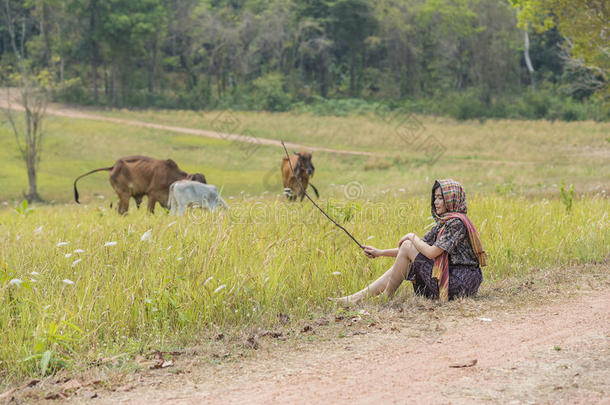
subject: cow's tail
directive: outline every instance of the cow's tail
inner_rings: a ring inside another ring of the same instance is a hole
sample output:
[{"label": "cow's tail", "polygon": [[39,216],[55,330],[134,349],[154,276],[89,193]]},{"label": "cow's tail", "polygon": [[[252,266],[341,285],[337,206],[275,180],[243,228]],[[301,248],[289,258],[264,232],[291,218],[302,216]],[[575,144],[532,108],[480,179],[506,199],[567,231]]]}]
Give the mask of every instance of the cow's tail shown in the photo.
[{"label": "cow's tail", "polygon": [[319,194],[318,191],[315,186],[311,183],[309,183],[309,187],[310,185],[314,191],[315,194],[317,198],[319,198]]},{"label": "cow's tail", "polygon": [[114,166],[110,166],[112,167],[101,168],[93,170],[77,177],[74,182],[74,196],[76,203],[80,204],[79,199],[79,195],[78,193],[76,184],[79,179],[93,173],[101,171],[110,171],[112,170]]}]

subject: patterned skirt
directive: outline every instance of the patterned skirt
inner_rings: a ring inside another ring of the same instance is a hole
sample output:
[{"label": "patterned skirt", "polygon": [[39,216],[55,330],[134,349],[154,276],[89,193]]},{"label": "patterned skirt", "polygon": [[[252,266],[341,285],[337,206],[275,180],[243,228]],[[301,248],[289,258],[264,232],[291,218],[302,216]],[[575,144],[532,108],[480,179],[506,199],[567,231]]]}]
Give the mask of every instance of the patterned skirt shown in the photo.
[{"label": "patterned skirt", "polygon": [[[479,266],[454,265],[449,265],[449,299],[453,299],[461,296],[475,296],[483,279],[481,270]],[[411,265],[409,273],[406,279],[412,282],[415,294],[424,296],[428,298],[438,298],[439,296],[437,280],[432,278],[432,272],[434,261],[424,256],[420,253],[416,257],[414,261]]]}]

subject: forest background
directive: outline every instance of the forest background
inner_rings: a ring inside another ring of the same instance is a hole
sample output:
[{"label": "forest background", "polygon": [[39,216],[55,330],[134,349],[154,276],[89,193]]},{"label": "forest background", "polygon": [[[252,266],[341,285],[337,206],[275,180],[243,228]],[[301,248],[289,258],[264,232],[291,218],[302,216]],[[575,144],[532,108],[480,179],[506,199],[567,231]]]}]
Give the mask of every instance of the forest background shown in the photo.
[{"label": "forest background", "polygon": [[[204,110],[222,109],[282,111],[293,110],[325,115],[340,115],[373,110],[381,106],[426,114],[449,115],[459,119],[509,118],[579,120],[608,120],[607,95],[607,70],[596,68],[573,56],[574,43],[556,28],[518,25],[519,2],[502,0],[378,0],[2,0],[3,17],[0,23],[0,70],[3,86],[11,86],[16,63],[13,46],[22,47],[29,68],[53,82],[53,99],[65,103],[119,107],[149,107]],[[11,43],[11,29],[16,43]],[[528,69],[528,52],[532,69]]]}]

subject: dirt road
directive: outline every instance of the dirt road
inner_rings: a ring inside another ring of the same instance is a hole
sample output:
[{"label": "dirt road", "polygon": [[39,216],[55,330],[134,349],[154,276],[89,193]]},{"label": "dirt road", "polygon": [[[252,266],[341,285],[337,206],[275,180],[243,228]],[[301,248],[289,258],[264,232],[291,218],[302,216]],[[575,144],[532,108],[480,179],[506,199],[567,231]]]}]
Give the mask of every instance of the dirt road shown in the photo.
[{"label": "dirt road", "polygon": [[[281,142],[276,140],[245,135],[225,133],[208,130],[197,129],[159,124],[136,120],[109,117],[82,111],[64,106],[47,108],[46,113],[54,116],[110,122],[122,125],[126,125],[192,135],[218,139],[223,139],[231,142],[248,143],[261,146],[270,146],[282,148]],[[310,146],[289,142],[285,142],[286,147],[290,149],[307,150],[314,152],[323,152],[344,155],[379,156],[375,153],[362,151],[342,150],[316,146]],[[22,111],[24,107],[14,102],[9,104],[5,93],[0,90],[0,108]]]},{"label": "dirt road", "polygon": [[452,324],[437,324],[438,333],[423,338],[414,334],[409,325],[396,324],[387,331],[339,339],[323,348],[318,343],[304,350],[273,350],[263,356],[235,364],[210,365],[193,367],[178,375],[169,374],[143,377],[129,392],[117,392],[99,396],[95,403],[133,403],[137,404],[176,403],[190,404],[209,403],[237,404],[308,403],[356,403],[360,404],[415,403],[610,403],[610,291],[586,294],[563,303],[479,317],[459,319]]}]

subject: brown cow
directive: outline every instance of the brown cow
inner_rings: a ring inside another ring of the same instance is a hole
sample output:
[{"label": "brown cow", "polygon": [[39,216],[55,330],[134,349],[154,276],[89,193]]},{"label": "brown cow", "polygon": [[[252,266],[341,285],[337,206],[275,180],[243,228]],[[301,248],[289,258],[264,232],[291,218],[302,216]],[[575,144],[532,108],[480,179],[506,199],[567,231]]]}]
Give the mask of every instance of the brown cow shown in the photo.
[{"label": "brown cow", "polygon": [[180,169],[172,159],[160,160],[144,156],[130,156],[118,159],[113,166],[93,170],[78,177],[74,182],[74,191],[75,201],[79,204],[79,197],[76,184],[80,178],[99,171],[110,171],[110,183],[118,195],[119,199],[118,213],[125,214],[128,210],[130,197],[135,198],[138,208],[145,194],[148,198],[148,209],[152,214],[157,201],[162,207],[167,208],[170,185],[176,181],[186,179],[206,183],[205,175],[198,173],[189,175]]},{"label": "brown cow", "polygon": [[312,157],[311,153],[305,152],[294,152],[294,154],[290,156],[290,164],[287,157],[284,157],[282,163],[282,173],[284,188],[284,193],[290,201],[296,200],[297,196],[300,197],[300,201],[302,201],[305,195],[305,191],[308,185],[312,187],[317,197],[319,197],[318,191],[313,184],[309,184],[309,178],[313,176],[315,169],[311,161]]}]

